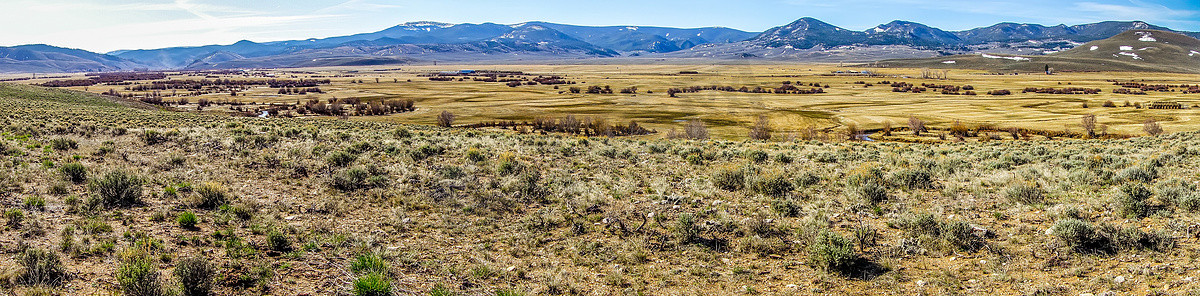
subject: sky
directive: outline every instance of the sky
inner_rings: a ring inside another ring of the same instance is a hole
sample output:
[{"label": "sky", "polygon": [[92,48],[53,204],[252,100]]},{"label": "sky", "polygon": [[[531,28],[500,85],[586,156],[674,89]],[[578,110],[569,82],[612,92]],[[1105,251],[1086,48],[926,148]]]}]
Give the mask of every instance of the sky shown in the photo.
[{"label": "sky", "polygon": [[421,21],[512,24],[535,20],[578,25],[621,25],[691,27],[724,27],[757,32],[792,22],[803,17],[813,17],[847,29],[864,30],[895,20],[913,21],[950,31],[963,30],[1005,22],[1072,25],[1110,20],[1127,21],[1140,20],[1177,30],[1200,31],[1200,0],[1165,0],[1161,1],[1117,0],[1058,1],[1054,0],[964,1],[898,0],[751,0],[729,1],[699,0],[611,0],[604,1],[534,0],[501,1],[495,0],[301,0],[281,1],[225,0],[0,0],[0,46],[28,44],[47,44],[104,53],[121,49],[141,49],[233,43],[243,39],[259,42],[330,37],[378,31],[404,22]]}]

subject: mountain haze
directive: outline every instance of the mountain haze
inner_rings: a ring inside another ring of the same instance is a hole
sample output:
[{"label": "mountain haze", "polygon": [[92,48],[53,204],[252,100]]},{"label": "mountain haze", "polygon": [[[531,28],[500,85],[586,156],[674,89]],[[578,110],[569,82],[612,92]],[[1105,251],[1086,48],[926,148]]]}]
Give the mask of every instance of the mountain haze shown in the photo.
[{"label": "mountain haze", "polygon": [[454,24],[434,22],[409,22],[374,32],[326,38],[267,42],[240,41],[233,44],[116,51],[104,54],[39,45],[0,48],[0,72],[78,72],[151,70],[299,67],[319,65],[369,65],[437,61],[473,62],[527,60],[566,60],[623,57],[729,59],[767,59],[808,62],[876,61],[888,59],[923,58],[982,52],[1001,54],[1042,55],[1072,49],[1085,43],[1109,38],[1130,30],[1155,30],[1199,37],[1199,32],[1180,32],[1138,21],[1111,21],[1070,26],[1005,23],[962,31],[946,31],[915,22],[897,20],[862,31],[849,30],[806,16],[794,22],[758,33],[719,27],[695,28],[690,29],[640,26],[583,26],[538,22],[509,25],[491,23],[473,24]]}]

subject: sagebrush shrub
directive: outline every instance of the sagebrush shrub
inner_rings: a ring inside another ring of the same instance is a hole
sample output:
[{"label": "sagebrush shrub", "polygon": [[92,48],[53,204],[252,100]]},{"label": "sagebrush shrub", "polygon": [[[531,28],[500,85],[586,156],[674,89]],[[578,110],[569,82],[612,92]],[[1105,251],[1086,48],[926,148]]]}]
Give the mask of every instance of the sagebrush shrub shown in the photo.
[{"label": "sagebrush shrub", "polygon": [[191,257],[179,260],[174,270],[174,275],[178,279],[180,286],[180,291],[183,296],[210,296],[213,283],[213,279],[215,271],[212,265],[205,258]]},{"label": "sagebrush shrub", "polygon": [[337,172],[331,177],[330,186],[335,189],[345,192],[366,188],[368,183],[367,182],[371,175],[365,169],[357,168],[352,168]]},{"label": "sagebrush shrub", "polygon": [[165,142],[169,140],[168,136],[164,134],[157,131],[151,130],[144,130],[138,137],[147,145],[154,145],[159,144]]},{"label": "sagebrush shrub", "polygon": [[154,258],[144,251],[136,249],[132,249],[121,254],[117,272],[115,277],[124,295],[133,296],[157,296],[164,295],[164,290],[159,278],[158,268]]},{"label": "sagebrush shrub", "polygon": [[910,190],[925,189],[930,189],[935,188],[935,184],[932,175],[928,170],[920,169],[905,169],[892,173],[892,183]]},{"label": "sagebrush shrub", "polygon": [[59,171],[63,176],[65,180],[78,184],[84,183],[87,179],[87,168],[83,165],[76,162],[72,162],[59,167]]},{"label": "sagebrush shrub", "polygon": [[766,171],[759,174],[752,179],[749,185],[752,191],[765,195],[777,197],[786,195],[794,189],[793,185],[784,173],[780,171]]},{"label": "sagebrush shrub", "polygon": [[1145,217],[1149,212],[1146,202],[1148,198],[1152,195],[1151,191],[1138,182],[1133,184],[1125,184],[1121,186],[1119,192],[1114,199],[1116,209],[1119,215],[1124,217],[1135,218]]},{"label": "sagebrush shrub", "polygon": [[63,151],[72,150],[78,148],[78,144],[75,140],[64,138],[57,138],[50,141],[50,145],[54,150]]},{"label": "sagebrush shrub", "polygon": [[1134,165],[1120,171],[1116,176],[1119,181],[1134,182],[1151,183],[1158,177],[1157,168],[1153,166],[1144,164],[1142,165]]},{"label": "sagebrush shrub", "polygon": [[1028,205],[1043,204],[1045,201],[1045,190],[1040,187],[1040,185],[1035,182],[1023,181],[1017,181],[1007,187],[1004,192],[1006,198],[1014,202]]},{"label": "sagebrush shrub", "polygon": [[484,155],[482,151],[476,148],[469,148],[466,153],[466,158],[473,162],[481,162],[487,159],[486,155]]},{"label": "sagebrush shrub", "polygon": [[326,158],[326,162],[331,166],[336,167],[344,167],[352,163],[356,160],[358,156],[354,154],[344,151],[334,151],[329,154]]},{"label": "sagebrush shrub", "polygon": [[808,247],[807,260],[812,267],[829,272],[847,272],[849,268],[853,266],[857,258],[852,241],[841,236],[831,231],[826,230],[820,232],[812,239],[812,243]]},{"label": "sagebrush shrub", "polygon": [[17,257],[17,261],[23,268],[23,272],[19,279],[23,284],[32,286],[36,285],[45,286],[57,286],[62,283],[66,275],[65,270],[59,257],[56,252],[37,248],[28,248]]},{"label": "sagebrush shrub", "polygon": [[135,205],[141,202],[142,188],[143,181],[138,177],[121,170],[117,170],[108,173],[99,179],[93,180],[89,187],[91,191],[97,195],[105,206],[115,206],[119,207]]},{"label": "sagebrush shrub", "polygon": [[1109,246],[1107,239],[1097,234],[1094,227],[1089,223],[1085,221],[1077,219],[1064,219],[1056,221],[1050,232],[1069,247],[1078,251],[1098,250],[1108,248]]},{"label": "sagebrush shrub", "polygon": [[220,207],[229,203],[231,199],[227,190],[223,185],[212,182],[206,182],[193,189],[197,197],[195,204],[196,207],[206,209],[215,209]]},{"label": "sagebrush shrub", "polygon": [[849,193],[849,195],[856,197],[865,205],[877,205],[878,203],[886,201],[889,197],[888,190],[886,186],[880,183],[872,182],[868,182],[855,186],[847,186],[846,189]]},{"label": "sagebrush shrub", "polygon": [[512,175],[522,170],[523,170],[523,166],[517,159],[516,155],[508,152],[501,154],[497,166],[497,173],[500,175]]},{"label": "sagebrush shrub", "polygon": [[750,150],[745,152],[745,157],[749,160],[756,163],[761,163],[767,160],[769,156],[766,152],[759,150]]},{"label": "sagebrush shrub", "polygon": [[745,170],[734,166],[723,166],[715,169],[712,178],[713,185],[721,190],[734,191],[741,190],[745,185]]}]

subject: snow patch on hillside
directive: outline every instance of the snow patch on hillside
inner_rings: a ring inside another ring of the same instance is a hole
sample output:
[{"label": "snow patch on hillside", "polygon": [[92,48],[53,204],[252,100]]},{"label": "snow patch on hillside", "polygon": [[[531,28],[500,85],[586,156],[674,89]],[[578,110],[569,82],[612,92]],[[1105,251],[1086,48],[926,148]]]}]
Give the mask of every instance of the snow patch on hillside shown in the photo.
[{"label": "snow patch on hillside", "polygon": [[1198,52],[1194,50],[1192,50],[1191,52],[1190,50],[1189,56],[1191,56],[1200,55],[1200,52]]},{"label": "snow patch on hillside", "polygon": [[1156,39],[1152,37],[1152,34],[1148,32],[1136,32],[1134,33],[1140,36],[1142,36],[1137,40],[1141,41],[1146,42],[1156,42]]},{"label": "snow patch on hillside", "polygon": [[1027,61],[1031,60],[1029,58],[1019,57],[1008,57],[991,55],[984,53],[980,55],[985,58],[998,59],[1007,59],[1017,61]]},{"label": "snow patch on hillside", "polygon": [[1132,51],[1133,49],[1133,47],[1131,46],[1121,46],[1118,48],[1122,51]]},{"label": "snow patch on hillside", "polygon": [[956,61],[952,60],[948,61],[944,61],[941,63],[946,64],[956,64]]},{"label": "snow patch on hillside", "polygon": [[[1117,55],[1129,56],[1133,58],[1134,59],[1139,60],[1143,59],[1140,56],[1135,53],[1125,52],[1121,52]],[[1114,55],[1114,57],[1118,57],[1120,56]]]},{"label": "snow patch on hillside", "polygon": [[1095,51],[1095,50],[1099,49],[1099,46],[1091,46],[1090,49],[1091,51]]}]

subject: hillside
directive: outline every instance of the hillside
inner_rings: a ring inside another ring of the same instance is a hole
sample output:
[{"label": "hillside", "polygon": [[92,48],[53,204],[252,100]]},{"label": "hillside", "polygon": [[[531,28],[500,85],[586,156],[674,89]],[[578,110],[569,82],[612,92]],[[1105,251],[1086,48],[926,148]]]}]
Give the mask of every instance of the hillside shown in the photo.
[{"label": "hillside", "polygon": [[1040,72],[1048,66],[1058,71],[1128,71],[1192,73],[1200,71],[1200,40],[1185,35],[1167,31],[1151,30],[1129,30],[1107,39],[1089,42],[1070,50],[1042,56],[1026,56],[986,53],[950,56],[921,59],[907,59],[881,61],[880,66],[895,67],[957,68],[1005,71]]},{"label": "hillside", "polygon": [[0,47],[0,73],[40,73],[117,71],[136,68],[141,66],[140,64],[124,59],[108,55],[98,54],[82,50],[62,48],[46,45],[26,45],[10,47]]}]

